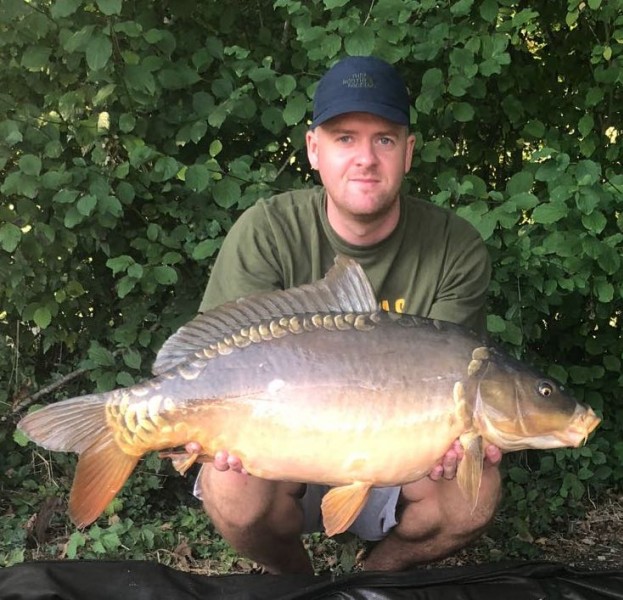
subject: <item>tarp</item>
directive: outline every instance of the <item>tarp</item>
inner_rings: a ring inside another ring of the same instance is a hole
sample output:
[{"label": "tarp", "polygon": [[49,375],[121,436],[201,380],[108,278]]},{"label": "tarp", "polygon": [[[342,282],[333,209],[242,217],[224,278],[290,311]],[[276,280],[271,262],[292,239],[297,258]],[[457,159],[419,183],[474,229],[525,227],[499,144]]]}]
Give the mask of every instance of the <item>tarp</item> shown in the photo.
[{"label": "tarp", "polygon": [[155,563],[143,561],[47,561],[20,564],[0,570],[0,600],[319,600],[412,600],[588,600],[623,599],[623,571],[578,571],[557,563],[527,562],[430,569],[420,568],[401,573],[358,573],[336,577],[330,575],[312,576],[234,575],[206,576],[183,572]]}]

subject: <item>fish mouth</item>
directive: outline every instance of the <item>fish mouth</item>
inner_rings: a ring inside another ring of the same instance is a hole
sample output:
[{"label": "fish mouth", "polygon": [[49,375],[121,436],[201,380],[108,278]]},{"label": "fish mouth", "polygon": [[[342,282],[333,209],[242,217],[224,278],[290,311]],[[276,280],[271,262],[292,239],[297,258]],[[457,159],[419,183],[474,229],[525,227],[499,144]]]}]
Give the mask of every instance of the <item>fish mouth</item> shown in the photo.
[{"label": "fish mouth", "polygon": [[579,405],[576,410],[567,429],[558,435],[559,439],[570,446],[578,447],[585,444],[589,436],[597,427],[601,422],[601,418],[599,418],[591,407]]}]

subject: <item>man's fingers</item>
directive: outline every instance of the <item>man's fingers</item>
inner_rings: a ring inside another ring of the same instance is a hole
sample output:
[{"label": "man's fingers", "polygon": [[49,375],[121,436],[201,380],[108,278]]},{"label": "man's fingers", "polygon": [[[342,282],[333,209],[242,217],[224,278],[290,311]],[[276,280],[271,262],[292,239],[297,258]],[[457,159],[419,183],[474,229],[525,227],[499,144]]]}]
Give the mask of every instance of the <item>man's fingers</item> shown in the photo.
[{"label": "man's fingers", "polygon": [[502,458],[502,453],[499,447],[489,443],[485,449],[485,461],[487,461],[493,466],[497,465],[501,462]]},{"label": "man's fingers", "polygon": [[202,451],[202,447],[199,443],[193,441],[189,442],[185,445],[185,451],[189,454],[200,454]]},{"label": "man's fingers", "polygon": [[454,479],[456,475],[458,463],[458,457],[456,452],[453,448],[444,455],[442,464],[443,470],[443,477],[446,479]]},{"label": "man's fingers", "polygon": [[231,470],[239,473],[246,474],[246,472],[243,467],[241,459],[234,455],[230,455],[227,451],[221,450],[216,452],[213,462],[214,468],[219,471],[224,471]]}]

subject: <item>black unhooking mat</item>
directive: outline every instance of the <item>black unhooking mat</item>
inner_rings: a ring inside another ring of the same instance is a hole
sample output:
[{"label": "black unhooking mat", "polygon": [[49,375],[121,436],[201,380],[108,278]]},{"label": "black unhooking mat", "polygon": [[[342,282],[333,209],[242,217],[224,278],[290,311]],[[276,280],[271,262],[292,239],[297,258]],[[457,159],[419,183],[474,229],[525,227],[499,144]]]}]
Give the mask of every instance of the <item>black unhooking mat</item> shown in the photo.
[{"label": "black unhooking mat", "polygon": [[623,571],[578,571],[556,563],[528,562],[448,568],[418,569],[402,573],[359,573],[337,577],[246,575],[204,576],[181,572],[156,563],[137,561],[53,561],[20,564],[0,570],[0,600],[301,600],[401,600],[405,599],[426,600],[588,600],[623,599]]}]

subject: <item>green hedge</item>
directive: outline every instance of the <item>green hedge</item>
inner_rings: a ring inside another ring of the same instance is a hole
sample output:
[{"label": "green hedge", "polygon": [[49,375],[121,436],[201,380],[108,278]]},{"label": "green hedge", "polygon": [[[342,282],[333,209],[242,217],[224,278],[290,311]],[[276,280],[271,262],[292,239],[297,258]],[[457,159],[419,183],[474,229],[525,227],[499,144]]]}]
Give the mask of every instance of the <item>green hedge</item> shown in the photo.
[{"label": "green hedge", "polygon": [[[0,0],[0,322],[3,330],[0,348],[0,456],[1,510],[25,523],[47,495],[66,495],[73,467],[72,458],[53,456],[13,442],[14,404],[83,368],[86,372],[41,400],[130,384],[147,376],[156,351],[172,332],[195,313],[221,240],[239,213],[262,195],[314,183],[303,148],[315,83],[331,62],[346,54],[376,54],[398,64],[413,96],[412,121],[417,140],[415,164],[405,186],[410,192],[451,207],[475,224],[488,243],[495,265],[488,330],[517,355],[552,373],[606,418],[586,448],[520,455],[507,463],[506,534],[524,540],[581,510],[586,495],[620,488],[623,477],[623,407],[620,401],[623,208],[623,0],[434,0],[197,2],[152,2],[145,0]],[[139,523],[152,513],[182,519],[175,511],[185,497],[156,461],[137,475],[116,508]],[[26,533],[20,524],[5,531],[0,556],[7,563],[24,558]],[[79,535],[66,528],[73,554],[84,548]],[[118,534],[96,549],[128,546]],[[52,521],[67,528],[61,510]]]}]

